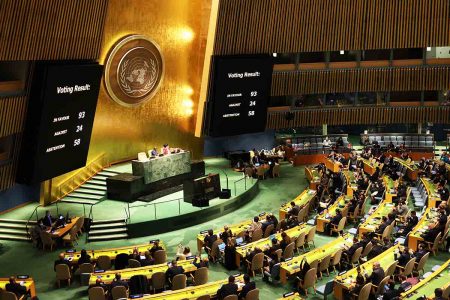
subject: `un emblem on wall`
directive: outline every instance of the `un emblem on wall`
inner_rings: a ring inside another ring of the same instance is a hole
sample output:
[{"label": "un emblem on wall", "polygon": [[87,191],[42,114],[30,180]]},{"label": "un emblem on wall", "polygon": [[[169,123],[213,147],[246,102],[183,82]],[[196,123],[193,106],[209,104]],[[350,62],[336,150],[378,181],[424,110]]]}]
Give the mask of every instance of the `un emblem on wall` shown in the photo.
[{"label": "un emblem on wall", "polygon": [[104,76],[106,88],[112,99],[118,103],[125,106],[136,106],[151,99],[157,92],[162,82],[164,73],[164,63],[162,55],[158,45],[151,40],[141,35],[131,35],[119,40],[111,50],[108,56]]}]

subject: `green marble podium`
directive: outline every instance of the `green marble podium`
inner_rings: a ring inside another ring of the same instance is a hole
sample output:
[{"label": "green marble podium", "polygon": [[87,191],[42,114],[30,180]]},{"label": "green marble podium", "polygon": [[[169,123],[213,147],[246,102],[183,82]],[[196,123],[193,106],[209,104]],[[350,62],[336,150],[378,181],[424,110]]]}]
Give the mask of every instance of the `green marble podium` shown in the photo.
[{"label": "green marble podium", "polygon": [[142,176],[145,184],[156,182],[164,179],[183,174],[191,172],[191,156],[190,152],[186,151],[187,152],[182,152],[154,158],[147,161],[132,160],[132,171],[133,175],[138,176]]}]

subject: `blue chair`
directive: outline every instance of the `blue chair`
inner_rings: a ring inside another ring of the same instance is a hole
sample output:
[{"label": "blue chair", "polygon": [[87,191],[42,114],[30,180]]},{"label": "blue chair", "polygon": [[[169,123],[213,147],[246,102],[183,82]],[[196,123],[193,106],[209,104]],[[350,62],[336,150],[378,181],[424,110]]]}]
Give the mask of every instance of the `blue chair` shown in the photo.
[{"label": "blue chair", "polygon": [[325,285],[320,285],[322,286],[317,287],[316,292],[319,294],[324,296],[324,300],[328,299],[327,298],[327,295],[332,294],[333,290],[333,280],[329,280]]}]

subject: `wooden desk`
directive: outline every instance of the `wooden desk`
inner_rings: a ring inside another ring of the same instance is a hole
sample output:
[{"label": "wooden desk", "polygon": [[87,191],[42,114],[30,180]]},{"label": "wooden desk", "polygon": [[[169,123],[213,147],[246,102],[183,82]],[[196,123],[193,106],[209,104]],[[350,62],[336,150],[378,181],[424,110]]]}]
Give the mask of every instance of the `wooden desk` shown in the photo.
[{"label": "wooden desk", "polygon": [[[91,256],[91,260],[92,262],[96,261],[96,257],[103,256],[108,256],[113,261],[117,255],[122,253],[129,254],[133,253],[134,248],[137,248],[138,251],[143,253],[153,247],[154,243],[150,243],[148,244],[144,244],[127,246],[123,247],[105,249],[97,250],[87,250],[87,254]],[[82,252],[76,252],[72,253],[65,253],[65,259],[70,261],[72,265],[73,264],[77,264],[80,256]],[[159,246],[165,249],[164,243],[159,242]]]},{"label": "wooden desk", "polygon": [[[241,260],[244,260],[248,252],[250,252],[257,247],[264,251],[264,247],[270,247],[272,244],[270,237],[266,237],[255,242],[249,243],[248,244],[236,247],[236,265],[240,267]],[[303,224],[290,229],[285,231],[287,235],[291,238],[293,243],[297,237],[303,232],[308,233],[313,226],[307,224]],[[282,241],[281,233],[276,233],[275,237],[278,241]]]},{"label": "wooden desk", "polygon": [[430,179],[425,177],[421,177],[423,178],[419,178],[424,186],[428,196],[428,207],[437,207],[441,203],[441,199],[440,196],[437,191],[437,185],[433,183],[434,182]]},{"label": "wooden desk", "polygon": [[[252,219],[245,220],[239,223],[231,225],[228,225],[228,227],[231,231],[234,237],[242,232],[247,230],[253,221],[253,217]],[[207,234],[207,230],[203,231],[197,235],[197,244],[198,252],[201,253],[203,245],[204,245],[204,239]],[[214,234],[218,236],[223,232],[223,227],[220,229],[214,230]],[[260,221],[266,217],[267,213],[263,213],[259,214]]]},{"label": "wooden desk", "polygon": [[[36,289],[34,281],[32,278],[22,279],[17,279],[16,277],[16,282],[26,287],[28,293],[29,292],[31,296],[32,297],[36,296]],[[0,288],[4,290],[6,290],[6,284],[10,283],[9,282],[9,278],[0,278]]]},{"label": "wooden desk", "polygon": [[[343,300],[345,291],[351,290],[354,286],[356,281],[357,274],[357,268],[353,268],[342,275],[335,277],[334,282],[334,287],[333,289],[334,293],[334,297],[339,300]],[[369,275],[371,274],[373,269],[372,266],[374,262],[378,261],[383,269],[385,269],[396,260],[394,256],[395,253],[403,249],[403,246],[397,244],[382,253],[374,258],[361,265],[361,271],[366,273]]]},{"label": "wooden desk", "polygon": [[302,300],[302,299],[299,294],[300,293],[294,292],[293,291],[291,295],[291,293],[287,293],[285,294],[290,294],[282,297],[283,298],[279,298],[276,300]]},{"label": "wooden desk", "polygon": [[[330,222],[330,219],[336,215],[336,211],[338,208],[342,210],[345,206],[349,202],[351,198],[347,196],[341,195],[331,207],[326,210],[325,210],[316,218],[317,230],[319,232],[324,232],[326,224]],[[327,214],[329,215],[327,219]]]},{"label": "wooden desk", "polygon": [[312,167],[305,167],[305,173],[306,177],[309,182],[309,188],[315,190],[317,190],[317,186],[320,185],[320,175],[317,169]]},{"label": "wooden desk", "polygon": [[326,168],[332,172],[337,173],[339,172],[342,165],[341,163],[327,158],[326,160],[325,158],[325,164]]},{"label": "wooden desk", "polygon": [[[115,270],[98,273],[90,273],[89,284],[94,286],[97,278],[101,278],[105,284],[110,284],[115,277],[115,273],[120,273],[122,280],[128,281],[132,276],[137,275],[143,275],[147,277],[147,279],[151,279],[152,275],[157,272],[166,272],[168,268],[168,263],[161,264],[148,266],[136,268],[130,268],[119,270]],[[191,263],[195,260],[193,258],[188,260],[181,260],[177,261],[178,266],[182,266],[186,274],[187,273],[194,272],[198,268]]]},{"label": "wooden desk", "polygon": [[377,167],[380,167],[380,163],[374,159],[371,160],[363,158],[358,158],[358,159],[363,161],[363,170],[366,174],[371,175],[373,175],[375,172]]},{"label": "wooden desk", "polygon": [[418,176],[418,172],[419,170],[418,168],[413,161],[409,163],[402,159],[395,157],[394,160],[403,166],[407,168],[407,175],[409,179],[413,181],[417,180]]},{"label": "wooden desk", "polygon": [[334,256],[334,254],[345,246],[350,248],[353,243],[353,236],[347,233],[343,236],[340,236],[332,241],[318,248],[295,257],[291,260],[281,263],[280,270],[280,281],[284,284],[288,283],[287,282],[288,277],[301,271],[300,267],[301,261],[305,258],[308,263],[310,263],[316,260],[320,261],[324,258],[329,255]]},{"label": "wooden desk", "polygon": [[415,300],[425,295],[429,299],[434,299],[434,290],[437,288],[442,288],[444,291],[450,284],[450,271],[449,267],[450,263],[450,258],[438,269],[429,276],[415,285],[409,290],[401,294],[401,299]]},{"label": "wooden desk", "polygon": [[387,202],[392,203],[392,198],[397,196],[398,195],[394,192],[392,192],[398,185],[398,181],[393,181],[389,176],[385,175],[383,177],[383,181],[386,189],[385,192],[385,199],[383,199]]},{"label": "wooden desk", "polygon": [[[318,193],[314,190],[308,189],[306,189],[292,201],[294,202],[300,207],[307,205],[316,195]],[[288,212],[291,207],[290,202],[286,203],[280,207],[279,212],[279,221],[284,220]]]},{"label": "wooden desk", "polygon": [[346,186],[347,188],[346,195],[350,197],[353,197],[353,193],[358,189],[358,186],[356,182],[356,179],[353,172],[348,170],[344,170],[343,173],[346,179]]},{"label": "wooden desk", "polygon": [[433,224],[436,221],[439,214],[435,208],[432,208],[428,207],[422,216],[418,223],[410,233],[408,237],[408,245],[412,250],[416,251],[420,242],[424,240],[423,239],[420,235],[427,231],[429,225]]},{"label": "wooden desk", "polygon": [[374,232],[382,222],[382,217],[384,216],[388,216],[389,213],[391,213],[394,207],[394,204],[383,201],[372,214],[368,217],[366,221],[359,226],[359,237],[362,238],[364,233],[369,232]]},{"label": "wooden desk", "polygon": [[72,217],[71,223],[66,224],[65,226],[57,229],[52,232],[49,230],[46,232],[50,233],[51,237],[54,239],[60,238],[67,234],[76,224],[79,219],[79,217],[74,217],[73,219]]},{"label": "wooden desk", "polygon": [[[182,299],[195,300],[199,297],[204,295],[208,295],[212,298],[216,297],[218,289],[224,284],[228,283],[228,279],[224,279],[226,280],[222,280],[205,284],[204,285],[194,286],[186,287],[188,288],[172,291],[168,291],[161,293],[153,295],[147,295],[138,299],[149,299],[172,300],[178,300]],[[244,285],[243,275],[239,275],[241,276],[236,277],[235,282],[238,286],[238,291],[240,291]]]}]

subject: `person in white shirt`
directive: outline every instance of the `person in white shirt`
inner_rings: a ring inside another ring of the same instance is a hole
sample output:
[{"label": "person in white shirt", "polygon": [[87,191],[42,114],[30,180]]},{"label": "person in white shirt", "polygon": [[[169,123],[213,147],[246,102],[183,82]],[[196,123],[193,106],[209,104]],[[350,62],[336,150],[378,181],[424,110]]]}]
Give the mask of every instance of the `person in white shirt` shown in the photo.
[{"label": "person in white shirt", "polygon": [[186,260],[186,257],[192,256],[192,254],[189,247],[185,246],[187,247],[178,247],[176,256],[177,258],[177,260]]}]

